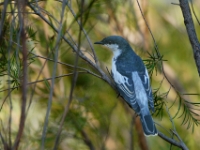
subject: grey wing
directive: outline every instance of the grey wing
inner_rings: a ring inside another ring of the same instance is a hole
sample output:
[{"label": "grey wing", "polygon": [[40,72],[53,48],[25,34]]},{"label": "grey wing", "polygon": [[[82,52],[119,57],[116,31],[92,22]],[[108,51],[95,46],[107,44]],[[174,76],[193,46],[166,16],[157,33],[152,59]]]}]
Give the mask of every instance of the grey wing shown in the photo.
[{"label": "grey wing", "polygon": [[147,69],[145,67],[145,72],[141,73],[139,73],[139,75],[142,81],[144,87],[147,94],[149,106],[152,111],[154,112],[154,101],[151,87],[150,82],[150,81]]},{"label": "grey wing", "polygon": [[118,89],[120,93],[120,94],[131,107],[138,113],[140,112],[140,108],[136,100],[135,90],[134,89],[134,85],[132,79],[128,79],[127,77],[123,76],[124,81],[119,84],[116,85],[118,85]]}]

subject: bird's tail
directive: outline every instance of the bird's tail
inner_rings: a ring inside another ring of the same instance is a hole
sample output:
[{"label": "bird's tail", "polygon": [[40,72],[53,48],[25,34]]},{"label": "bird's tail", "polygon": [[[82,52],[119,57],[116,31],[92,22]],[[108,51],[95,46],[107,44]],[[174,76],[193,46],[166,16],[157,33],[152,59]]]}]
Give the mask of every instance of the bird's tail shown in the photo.
[{"label": "bird's tail", "polygon": [[152,118],[150,114],[146,115],[144,115],[140,114],[140,118],[142,125],[144,133],[146,136],[156,136],[158,133]]}]

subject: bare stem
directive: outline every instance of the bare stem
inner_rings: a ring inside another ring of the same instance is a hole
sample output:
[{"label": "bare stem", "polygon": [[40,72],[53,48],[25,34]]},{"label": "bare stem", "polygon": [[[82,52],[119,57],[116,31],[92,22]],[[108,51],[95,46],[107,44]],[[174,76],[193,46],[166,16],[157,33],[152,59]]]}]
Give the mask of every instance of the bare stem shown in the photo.
[{"label": "bare stem", "polygon": [[62,38],[62,34],[63,22],[64,15],[66,3],[67,3],[67,0],[64,0],[62,4],[62,9],[60,15],[60,22],[58,31],[58,35],[56,41],[55,48],[54,46],[55,54],[54,60],[55,60],[53,68],[52,76],[53,78],[52,77],[52,82],[51,86],[50,91],[48,102],[48,105],[46,113],[44,126],[42,136],[42,143],[41,148],[44,149],[45,149],[45,145],[44,147],[45,142],[47,129],[48,125],[49,117],[51,109],[52,103],[53,93],[54,89],[55,79],[57,69],[57,65],[59,49],[60,42]]},{"label": "bare stem", "polygon": [[181,8],[184,19],[184,23],[186,27],[187,33],[190,41],[191,47],[192,45],[194,59],[196,63],[196,66],[198,71],[199,77],[200,75],[200,44],[197,37],[193,21],[189,5],[189,1],[187,0],[179,0],[180,4],[180,8]]},{"label": "bare stem", "polygon": [[171,144],[172,144],[178,147],[183,149],[184,150],[188,150],[188,149],[184,142],[180,141],[182,142],[178,142],[173,139],[166,136],[162,133],[158,131],[158,136],[162,138],[164,140]]},{"label": "bare stem", "polygon": [[[19,128],[15,141],[13,148],[15,150],[17,150],[19,146],[20,141],[22,137],[25,124],[26,113],[26,109],[27,93],[27,82],[28,76],[27,72],[28,64],[27,66],[28,52],[26,46],[26,39],[25,26],[24,22],[25,14],[19,12],[19,16],[20,28],[20,38],[22,41],[22,45],[23,67],[23,71],[22,88],[22,93],[21,110],[21,114],[20,119]],[[23,10],[24,13],[26,2],[25,0],[21,1],[18,0],[17,2],[18,10]]]}]

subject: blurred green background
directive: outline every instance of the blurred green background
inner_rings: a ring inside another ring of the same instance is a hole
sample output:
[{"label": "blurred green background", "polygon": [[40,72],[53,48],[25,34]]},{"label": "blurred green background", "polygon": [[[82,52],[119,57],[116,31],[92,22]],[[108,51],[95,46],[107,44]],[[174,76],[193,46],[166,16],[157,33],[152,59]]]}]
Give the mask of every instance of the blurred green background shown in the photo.
[{"label": "blurred green background", "polygon": [[[185,27],[181,10],[179,6],[171,3],[180,3],[177,1],[160,1],[153,0],[149,1],[139,1],[147,22],[150,27],[157,44],[159,52],[162,57],[165,74],[171,83],[171,86],[160,69],[159,62],[155,62],[154,72],[151,76],[152,82],[152,88],[157,97],[157,103],[156,108],[163,108],[152,116],[157,124],[157,129],[170,137],[169,133],[173,126],[170,120],[172,116],[177,132],[189,149],[200,149],[199,138],[200,140],[200,128],[194,124],[195,119],[199,120],[199,116],[194,114],[199,114],[198,107],[191,104],[190,102],[200,103],[200,82],[193,56],[192,50]],[[133,111],[124,103],[122,99],[117,97],[118,93],[112,89],[110,85],[102,80],[88,73],[79,73],[77,79],[69,112],[65,118],[59,144],[59,149],[68,150],[85,150],[89,149],[88,144],[83,140],[87,137],[94,147],[96,149],[116,150],[131,149],[131,145],[137,150],[142,149],[136,128],[132,121]],[[66,6],[64,14],[62,34],[66,36],[72,44],[76,44],[80,43],[80,48],[84,55],[93,61],[91,48],[88,41],[82,32],[80,41],[79,38],[80,27],[75,20],[82,18],[82,25],[86,32],[92,43],[99,41],[103,38],[110,35],[120,35],[127,39],[136,53],[142,57],[146,64],[151,60],[148,53],[155,54],[155,46],[152,38],[143,18],[138,6],[137,1],[131,0],[115,0],[111,1],[105,0],[85,0],[81,7],[83,1],[77,0],[75,1],[69,1],[70,7]],[[34,7],[58,29],[62,5],[60,1],[49,0],[47,1],[32,1],[26,8],[27,14],[25,19],[25,23],[27,31],[27,47],[30,53],[28,71],[28,82],[32,82],[40,80],[45,80],[42,82],[38,82],[35,86],[32,84],[28,86],[27,98],[28,102],[27,107],[32,98],[26,119],[24,133],[19,149],[30,150],[40,149],[42,134],[49,96],[51,81],[45,79],[52,77],[54,63],[38,56],[54,59],[57,33],[36,14],[34,12],[30,5]],[[21,55],[20,46],[13,44],[17,42],[18,24],[18,18],[17,14],[7,12],[4,27],[4,37],[1,44],[1,59],[7,58],[7,62],[1,61],[1,82],[0,86],[1,108],[0,116],[1,122],[1,135],[8,141],[8,131],[9,118],[12,113],[11,134],[12,142],[17,134],[20,114],[20,101],[22,92],[19,88],[13,90],[10,95],[8,91],[1,91],[20,84],[21,64],[15,63],[21,60]],[[73,76],[64,76],[56,79],[54,87],[53,96],[45,144],[45,149],[52,149],[54,144],[64,110],[68,102]],[[63,39],[59,43],[58,61],[68,64],[75,65],[76,54],[72,49]],[[105,47],[99,46],[93,46],[101,67],[106,74],[110,76],[106,68],[110,71],[112,54]],[[160,149],[171,149],[175,150],[180,148],[173,146],[157,136],[145,138],[149,149],[159,150]],[[56,76],[73,73],[74,68],[66,65],[57,64],[56,72]],[[100,73],[80,57],[78,61],[78,66],[98,74]],[[200,1],[194,0],[193,5],[198,18],[200,18]],[[197,35],[200,36],[200,29],[198,21],[193,17]],[[14,4],[9,4],[7,11],[11,11]],[[1,140],[0,145],[0,149],[3,149],[3,144]],[[186,100],[190,103],[187,106],[184,100]],[[191,109],[194,113],[191,113],[189,107],[196,109]],[[0,10],[3,11],[3,5],[1,5]],[[72,16],[72,9],[76,16]],[[7,42],[12,38],[12,43]],[[130,135],[133,129],[133,136]],[[193,94],[191,95],[181,95],[183,94]]]}]

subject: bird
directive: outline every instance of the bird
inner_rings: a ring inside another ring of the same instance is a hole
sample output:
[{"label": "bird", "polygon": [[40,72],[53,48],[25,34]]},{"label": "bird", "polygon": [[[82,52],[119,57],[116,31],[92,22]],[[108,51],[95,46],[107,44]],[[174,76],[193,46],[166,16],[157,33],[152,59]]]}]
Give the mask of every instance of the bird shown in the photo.
[{"label": "bird", "polygon": [[120,95],[136,113],[140,116],[140,120],[143,128],[144,134],[146,136],[154,136],[158,134],[155,124],[152,118],[150,110],[154,113],[154,101],[149,77],[148,72],[142,60],[133,50],[129,44],[123,37],[115,35],[111,36],[106,37],[100,41],[98,42],[93,43],[95,44],[99,44],[105,46],[113,52],[112,63],[111,75],[115,83],[117,90],[118,91]]}]

